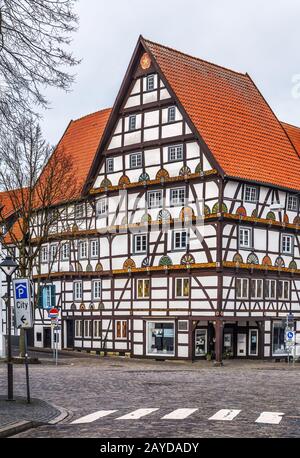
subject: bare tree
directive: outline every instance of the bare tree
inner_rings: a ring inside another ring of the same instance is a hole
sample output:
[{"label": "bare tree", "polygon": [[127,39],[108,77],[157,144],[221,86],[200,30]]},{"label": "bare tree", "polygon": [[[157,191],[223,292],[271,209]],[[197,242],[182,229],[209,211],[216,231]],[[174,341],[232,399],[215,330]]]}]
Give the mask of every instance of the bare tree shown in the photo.
[{"label": "bare tree", "polygon": [[78,19],[74,11],[74,5],[77,0],[0,0],[0,128],[6,128],[14,122],[19,122],[22,117],[29,117],[35,115],[38,107],[47,108],[48,102],[42,92],[46,87],[56,87],[68,91],[74,79],[74,75],[69,74],[67,70],[79,62],[71,53],[65,50],[70,43],[70,36],[76,30]]},{"label": "bare tree", "polygon": [[[32,120],[24,119],[12,133],[7,132],[0,143],[0,189],[4,192],[0,193],[0,223],[2,230],[0,241],[8,253],[18,256],[19,272],[21,276],[31,277],[35,269],[36,273],[40,274],[40,257],[41,249],[53,231],[53,227],[60,225],[60,231],[64,232],[68,227],[68,220],[65,216],[67,205],[74,198],[77,186],[74,176],[74,166],[71,158],[59,144],[54,150],[43,139],[39,125]],[[23,353],[23,342],[20,338],[21,343],[20,348]]]}]

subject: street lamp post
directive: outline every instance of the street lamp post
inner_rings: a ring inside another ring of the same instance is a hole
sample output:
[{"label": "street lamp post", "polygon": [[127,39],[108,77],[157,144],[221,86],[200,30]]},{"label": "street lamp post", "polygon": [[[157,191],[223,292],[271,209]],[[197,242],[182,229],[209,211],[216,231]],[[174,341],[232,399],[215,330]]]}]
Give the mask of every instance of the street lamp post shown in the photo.
[{"label": "street lamp post", "polygon": [[6,258],[0,263],[0,267],[6,276],[7,288],[6,304],[7,316],[8,345],[7,346],[7,372],[8,390],[8,394],[7,401],[13,401],[13,366],[12,362],[11,339],[11,279],[12,275],[18,267],[18,265],[10,256],[6,256]]}]

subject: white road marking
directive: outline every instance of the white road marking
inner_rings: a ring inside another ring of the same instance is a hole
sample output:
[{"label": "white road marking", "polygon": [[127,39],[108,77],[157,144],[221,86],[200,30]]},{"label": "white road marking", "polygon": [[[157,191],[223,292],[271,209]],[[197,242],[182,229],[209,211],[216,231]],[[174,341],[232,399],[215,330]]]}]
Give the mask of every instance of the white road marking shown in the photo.
[{"label": "white road marking", "polygon": [[150,408],[146,409],[138,409],[123,416],[117,418],[117,420],[123,420],[138,419],[145,416],[150,414],[155,411],[160,410],[157,408]]},{"label": "white road marking", "polygon": [[162,419],[184,419],[191,415],[193,413],[199,409],[197,408],[180,408],[182,409],[177,409],[170,413],[162,417]]},{"label": "white road marking", "polygon": [[232,421],[241,411],[242,410],[226,409],[221,409],[215,414],[211,417],[210,416],[209,420],[213,420]]},{"label": "white road marking", "polygon": [[78,419],[72,422],[71,424],[75,424],[90,423],[98,419],[109,415],[115,412],[117,412],[117,410],[101,410],[85,416]]},{"label": "white road marking", "polygon": [[278,424],[281,422],[283,414],[285,413],[277,412],[262,412],[255,422],[258,423],[277,424]]}]

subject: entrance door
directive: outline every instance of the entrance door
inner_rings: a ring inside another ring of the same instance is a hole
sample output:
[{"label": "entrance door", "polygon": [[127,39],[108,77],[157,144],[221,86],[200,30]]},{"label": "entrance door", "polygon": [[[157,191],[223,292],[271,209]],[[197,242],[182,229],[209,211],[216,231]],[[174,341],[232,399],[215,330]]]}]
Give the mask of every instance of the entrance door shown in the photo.
[{"label": "entrance door", "polygon": [[256,329],[250,329],[249,332],[249,348],[248,352],[250,356],[257,356],[258,354],[258,330]]},{"label": "entrance door", "polygon": [[68,320],[66,321],[67,339],[67,348],[74,348],[74,321],[72,320]]},{"label": "entrance door", "polygon": [[195,356],[205,356],[207,352],[207,330],[205,329],[196,329],[195,332]]},{"label": "entrance door", "polygon": [[43,344],[44,348],[51,348],[51,328],[49,327],[45,327],[43,331]]},{"label": "entrance door", "polygon": [[240,357],[240,356],[245,357],[246,355],[246,335],[247,337],[246,333],[238,333],[237,338],[237,356]]}]

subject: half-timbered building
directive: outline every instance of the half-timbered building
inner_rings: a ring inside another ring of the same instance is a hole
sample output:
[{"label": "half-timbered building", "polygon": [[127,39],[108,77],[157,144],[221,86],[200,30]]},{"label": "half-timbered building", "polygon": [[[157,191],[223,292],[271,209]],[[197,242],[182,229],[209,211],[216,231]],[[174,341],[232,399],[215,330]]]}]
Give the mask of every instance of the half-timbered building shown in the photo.
[{"label": "half-timbered building", "polygon": [[[59,203],[54,209],[60,216],[41,252],[39,267],[33,278],[41,284],[34,333],[34,346],[50,346],[53,339],[46,308],[55,303],[60,309],[61,329],[58,342],[61,348],[94,351],[102,355],[113,353],[134,357],[195,359],[213,353],[218,363],[224,356],[258,358],[282,357],[286,355],[283,320],[290,311],[296,317],[295,328],[300,342],[300,240],[299,236],[300,152],[300,128],[280,122],[249,76],[216,65],[149,41],[140,37],[113,107],[71,122],[58,146],[68,151],[74,159],[74,178],[78,183],[78,194],[73,201]],[[39,227],[38,209],[33,224]],[[276,203],[279,211],[271,210]]]}]

